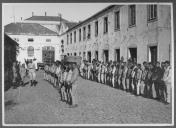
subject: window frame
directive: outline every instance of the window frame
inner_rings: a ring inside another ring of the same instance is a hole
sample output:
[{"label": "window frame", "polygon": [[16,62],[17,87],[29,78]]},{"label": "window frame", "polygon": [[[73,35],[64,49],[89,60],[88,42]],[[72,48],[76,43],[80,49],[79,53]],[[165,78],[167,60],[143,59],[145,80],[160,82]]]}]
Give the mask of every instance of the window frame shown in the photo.
[{"label": "window frame", "polygon": [[95,37],[99,36],[98,35],[98,21],[99,20],[95,21]]},{"label": "window frame", "polygon": [[[27,53],[28,57],[33,57],[34,56],[34,47],[32,46],[28,46],[27,49]],[[32,50],[28,50],[31,48],[32,48]],[[33,52],[32,54],[29,52]],[[29,55],[29,53],[30,53],[30,54]]]},{"label": "window frame", "polygon": [[[116,32],[117,30],[120,30],[120,10],[118,10],[114,12],[114,28]],[[118,13],[118,16],[117,16],[117,13]],[[117,17],[119,17],[117,18]]]},{"label": "window frame", "polygon": [[70,44],[72,44],[72,31],[70,34]]},{"label": "window frame", "polygon": [[[157,15],[158,9],[157,11],[158,7],[156,4],[149,4],[151,5],[147,5],[147,22],[152,22],[157,20],[158,18],[158,13]],[[152,10],[152,8],[153,8],[153,9]]]},{"label": "window frame", "polygon": [[69,43],[69,34],[67,34],[67,46]]},{"label": "window frame", "polygon": [[81,27],[79,30],[79,41],[81,41]]},{"label": "window frame", "polygon": [[74,43],[76,43],[76,29],[74,32]]},{"label": "window frame", "polygon": [[104,19],[104,25],[103,23],[104,27],[103,32],[104,34],[108,33],[108,16],[105,16]]},{"label": "window frame", "polygon": [[[129,9],[128,13],[129,11],[128,16],[129,27],[135,27],[136,25],[136,5],[129,5],[128,9]],[[134,10],[132,10],[132,7],[134,7]],[[133,13],[133,11],[134,11],[134,12]]]},{"label": "window frame", "polygon": [[91,25],[89,23],[88,28],[87,39],[91,39]]},{"label": "window frame", "polygon": [[83,41],[87,40],[86,39],[86,26],[84,26],[83,29]]}]

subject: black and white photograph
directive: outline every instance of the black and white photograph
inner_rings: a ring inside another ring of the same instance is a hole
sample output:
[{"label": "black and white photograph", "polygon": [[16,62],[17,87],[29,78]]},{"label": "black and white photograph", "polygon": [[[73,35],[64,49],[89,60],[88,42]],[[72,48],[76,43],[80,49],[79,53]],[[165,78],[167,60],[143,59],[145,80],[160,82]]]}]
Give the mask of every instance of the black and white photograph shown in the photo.
[{"label": "black and white photograph", "polygon": [[159,3],[102,3],[98,2],[96,3],[2,3],[2,125],[5,126],[174,126],[174,46],[173,11],[173,3]]}]

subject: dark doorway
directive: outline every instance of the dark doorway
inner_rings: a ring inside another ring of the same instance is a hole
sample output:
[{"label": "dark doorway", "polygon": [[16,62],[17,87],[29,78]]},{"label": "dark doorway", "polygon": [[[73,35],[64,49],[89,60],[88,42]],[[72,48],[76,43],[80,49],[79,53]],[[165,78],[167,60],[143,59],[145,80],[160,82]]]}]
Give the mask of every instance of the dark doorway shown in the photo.
[{"label": "dark doorway", "polygon": [[120,62],[120,49],[115,49],[115,61]]},{"label": "dark doorway", "polygon": [[129,48],[129,56],[132,60],[133,62],[136,61],[137,63],[137,48]]},{"label": "dark doorway", "polygon": [[87,56],[88,62],[92,63],[91,62],[91,52],[87,52]]},{"label": "dark doorway", "polygon": [[108,50],[104,50],[104,59],[103,59],[105,63],[109,61],[109,51]]},{"label": "dark doorway", "polygon": [[95,51],[95,59],[98,60],[98,51]]},{"label": "dark doorway", "polygon": [[45,63],[50,64],[54,62],[55,58],[55,51],[54,47],[48,46],[46,46],[42,48],[42,57],[43,63]]},{"label": "dark doorway", "polygon": [[149,61],[151,61],[154,65],[157,61],[157,46],[152,46],[150,47],[149,48]]}]

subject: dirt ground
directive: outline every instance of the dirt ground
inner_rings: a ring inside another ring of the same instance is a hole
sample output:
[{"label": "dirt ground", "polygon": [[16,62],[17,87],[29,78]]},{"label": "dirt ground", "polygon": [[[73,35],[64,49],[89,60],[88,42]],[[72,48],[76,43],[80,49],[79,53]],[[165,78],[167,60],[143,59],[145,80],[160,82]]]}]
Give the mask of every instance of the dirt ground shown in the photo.
[{"label": "dirt ground", "polygon": [[[36,87],[32,87],[28,84],[24,87],[20,87],[16,89],[11,89],[5,92],[5,123],[8,124],[113,124],[119,124],[136,123],[140,124],[147,123],[171,123],[172,117],[171,108],[171,104],[167,105],[155,100],[151,99],[144,98],[140,96],[135,96],[129,93],[116,89],[109,87],[109,86],[86,80],[80,78],[78,89],[78,108],[69,108],[69,105],[64,102],[60,101],[60,96],[57,90],[48,82],[43,79],[43,75],[42,71],[37,71],[37,79],[38,83]],[[29,80],[26,78],[26,82]]]}]

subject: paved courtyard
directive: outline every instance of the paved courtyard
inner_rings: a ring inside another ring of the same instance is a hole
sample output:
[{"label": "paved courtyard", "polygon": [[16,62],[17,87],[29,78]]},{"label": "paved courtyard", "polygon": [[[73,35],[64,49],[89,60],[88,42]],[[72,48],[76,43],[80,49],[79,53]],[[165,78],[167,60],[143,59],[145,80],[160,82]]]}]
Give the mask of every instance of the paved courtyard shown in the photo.
[{"label": "paved courtyard", "polygon": [[[5,92],[5,123],[8,124],[104,124],[108,123],[109,124],[113,123],[115,124],[138,123],[171,123],[172,117],[171,108],[171,104],[167,105],[152,99],[149,99],[141,97],[137,97],[129,93],[116,89],[109,87],[105,85],[90,81],[86,80],[80,78],[80,84],[78,88],[78,100],[79,104],[77,108],[71,108],[64,102],[60,101],[60,97],[57,90],[49,83],[43,79],[42,70],[37,73],[37,79],[38,83],[36,87],[32,87],[28,84],[24,87],[20,87],[17,89],[11,89]],[[25,79],[28,81],[28,78]]]}]

